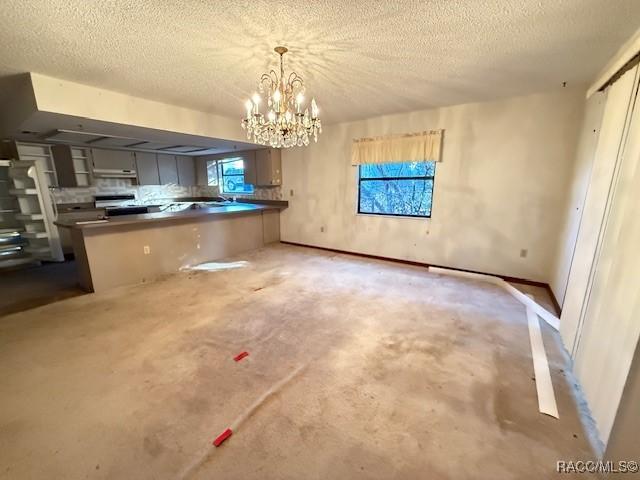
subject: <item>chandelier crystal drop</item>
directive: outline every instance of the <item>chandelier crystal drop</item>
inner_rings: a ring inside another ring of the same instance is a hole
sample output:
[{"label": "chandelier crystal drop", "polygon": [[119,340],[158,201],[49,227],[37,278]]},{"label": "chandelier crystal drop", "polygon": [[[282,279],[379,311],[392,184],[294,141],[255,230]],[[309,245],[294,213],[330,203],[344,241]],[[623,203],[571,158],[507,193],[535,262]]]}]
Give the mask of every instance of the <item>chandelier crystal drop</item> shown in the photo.
[{"label": "chandelier crystal drop", "polygon": [[308,107],[303,107],[305,99],[305,87],[302,78],[293,71],[285,78],[283,56],[289,50],[285,47],[279,46],[274,49],[280,56],[280,76],[273,70],[262,75],[259,82],[259,91],[267,97],[266,116],[260,113],[261,95],[256,93],[246,103],[246,117],[241,121],[242,128],[247,131],[247,138],[255,143],[266,145],[276,148],[287,148],[297,146],[307,146],[312,136],[315,142],[322,130],[318,107],[313,97],[310,103],[311,113]]}]

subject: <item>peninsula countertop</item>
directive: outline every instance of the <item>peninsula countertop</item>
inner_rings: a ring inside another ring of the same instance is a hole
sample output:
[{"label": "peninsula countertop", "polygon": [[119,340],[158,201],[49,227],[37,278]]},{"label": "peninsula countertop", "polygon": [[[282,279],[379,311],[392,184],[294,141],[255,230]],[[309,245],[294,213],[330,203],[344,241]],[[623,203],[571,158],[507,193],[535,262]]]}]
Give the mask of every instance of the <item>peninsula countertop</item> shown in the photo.
[{"label": "peninsula countertop", "polygon": [[175,221],[185,219],[190,219],[207,216],[222,216],[258,213],[264,211],[280,210],[287,207],[283,203],[273,204],[241,203],[240,202],[227,205],[184,210],[176,212],[162,212],[132,215],[125,215],[112,217],[102,220],[94,220],[82,222],[68,221],[56,221],[55,224],[60,227],[76,230],[95,229],[99,229],[125,225],[143,224],[157,222]]}]

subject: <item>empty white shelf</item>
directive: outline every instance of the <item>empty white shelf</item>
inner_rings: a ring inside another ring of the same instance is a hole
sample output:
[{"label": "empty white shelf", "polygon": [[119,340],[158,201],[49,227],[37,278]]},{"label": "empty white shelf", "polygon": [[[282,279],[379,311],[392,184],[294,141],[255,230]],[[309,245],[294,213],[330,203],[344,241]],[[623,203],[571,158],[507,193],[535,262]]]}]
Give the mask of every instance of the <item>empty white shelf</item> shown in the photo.
[{"label": "empty white shelf", "polygon": [[29,245],[24,247],[24,251],[31,254],[48,254],[51,252],[51,248],[48,246],[33,246]]},{"label": "empty white shelf", "polygon": [[9,194],[20,196],[24,196],[37,195],[37,189],[35,188],[25,188],[23,189],[15,189],[9,190]]},{"label": "empty white shelf", "polygon": [[16,216],[14,217],[19,220],[28,221],[33,221],[44,220],[44,215],[40,213],[22,213],[14,215]]},{"label": "empty white shelf", "polygon": [[23,238],[32,239],[37,239],[48,238],[48,236],[47,232],[24,232],[20,234]]},{"label": "empty white shelf", "polygon": [[0,235],[18,236],[19,232],[22,231],[22,228],[0,228]]}]

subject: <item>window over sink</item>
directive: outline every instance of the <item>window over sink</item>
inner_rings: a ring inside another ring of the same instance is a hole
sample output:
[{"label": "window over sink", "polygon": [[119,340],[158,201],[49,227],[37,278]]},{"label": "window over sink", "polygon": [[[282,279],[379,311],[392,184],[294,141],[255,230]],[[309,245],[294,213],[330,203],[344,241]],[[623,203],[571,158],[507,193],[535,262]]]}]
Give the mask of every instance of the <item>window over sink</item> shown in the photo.
[{"label": "window over sink", "polygon": [[219,185],[221,193],[233,195],[238,194],[245,195],[254,193],[254,186],[245,182],[245,173],[244,162],[241,157],[233,157],[220,160],[216,162],[211,161],[207,163],[208,185]]}]

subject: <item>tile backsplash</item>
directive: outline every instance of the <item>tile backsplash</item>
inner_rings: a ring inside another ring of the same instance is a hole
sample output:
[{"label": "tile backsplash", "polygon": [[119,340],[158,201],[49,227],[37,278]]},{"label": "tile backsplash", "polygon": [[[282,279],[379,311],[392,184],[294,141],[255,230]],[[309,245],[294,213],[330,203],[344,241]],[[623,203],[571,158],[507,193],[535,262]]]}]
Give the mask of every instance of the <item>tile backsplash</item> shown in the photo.
[{"label": "tile backsplash", "polygon": [[[247,196],[250,198],[266,200],[282,200],[282,191],[281,187],[276,187],[262,188],[256,187],[253,195]],[[238,195],[239,198],[243,197],[243,195]],[[223,194],[228,197],[231,195]]]},{"label": "tile backsplash", "polygon": [[[218,186],[195,186],[187,187],[176,185],[145,186],[133,185],[131,179],[120,179],[96,178],[94,185],[87,187],[65,188],[56,188],[52,192],[57,204],[94,202],[94,195],[115,194],[135,194],[137,202],[141,204],[153,204],[163,200],[184,197],[205,197],[218,196],[219,192]],[[249,198],[276,200],[282,199],[281,187],[273,188],[256,188],[254,194]],[[230,197],[233,195],[224,195]]]}]

